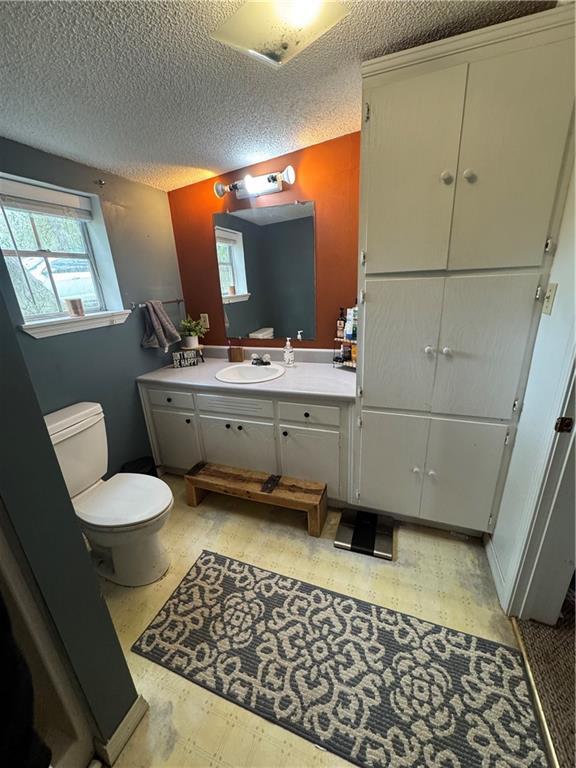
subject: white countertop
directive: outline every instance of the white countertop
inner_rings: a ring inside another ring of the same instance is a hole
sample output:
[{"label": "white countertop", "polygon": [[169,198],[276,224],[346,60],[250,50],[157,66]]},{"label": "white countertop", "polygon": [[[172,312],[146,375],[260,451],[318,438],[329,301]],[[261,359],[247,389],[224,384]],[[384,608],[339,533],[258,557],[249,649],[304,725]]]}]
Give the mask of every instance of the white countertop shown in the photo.
[{"label": "white countertop", "polygon": [[171,367],[166,367],[141,375],[137,380],[142,383],[215,390],[238,393],[265,395],[311,396],[346,401],[354,401],[356,390],[356,376],[353,371],[334,368],[331,364],[321,363],[296,363],[294,367],[285,369],[285,373],[278,378],[267,382],[243,384],[221,382],[214,377],[217,372],[230,364],[227,360],[206,358],[205,362],[193,367],[175,369]]}]

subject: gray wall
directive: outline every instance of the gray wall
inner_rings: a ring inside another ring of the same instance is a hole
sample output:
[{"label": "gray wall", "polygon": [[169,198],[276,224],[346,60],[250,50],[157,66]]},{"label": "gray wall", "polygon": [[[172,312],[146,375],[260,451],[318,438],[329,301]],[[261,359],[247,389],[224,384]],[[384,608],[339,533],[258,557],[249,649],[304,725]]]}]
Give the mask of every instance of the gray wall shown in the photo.
[{"label": "gray wall", "polygon": [[[126,461],[151,452],[134,379],[140,374],[170,363],[170,357],[157,350],[143,350],[140,346],[143,329],[142,310],[137,309],[124,324],[36,340],[15,328],[21,321],[19,308],[6,269],[0,272],[0,290],[4,295],[13,326],[27,365],[41,409],[44,414],[82,400],[101,402],[105,411],[109,446],[109,471],[114,472]],[[0,171],[93,194],[99,193],[124,306],[149,298],[170,299],[181,297],[182,293],[167,195],[163,192],[5,139],[0,138]],[[179,318],[175,304],[170,310],[175,321]],[[107,183],[101,189],[95,182],[100,178]]]},{"label": "gray wall", "polygon": [[[31,381],[13,330],[13,322],[0,294],[0,523],[9,541],[17,540],[53,623],[58,642],[66,654],[97,728],[99,737],[106,743],[138,696],[96,579],[40,410]],[[6,267],[0,258],[0,274],[5,278]]]}]

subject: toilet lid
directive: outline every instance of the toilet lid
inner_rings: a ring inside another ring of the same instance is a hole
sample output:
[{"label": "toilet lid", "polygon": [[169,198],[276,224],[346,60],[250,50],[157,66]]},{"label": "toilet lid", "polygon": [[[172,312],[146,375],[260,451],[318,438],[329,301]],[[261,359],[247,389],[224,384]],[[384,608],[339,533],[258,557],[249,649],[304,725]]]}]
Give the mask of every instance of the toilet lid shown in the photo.
[{"label": "toilet lid", "polygon": [[91,525],[106,527],[128,526],[146,522],[162,513],[171,505],[173,498],[170,487],[160,479],[148,475],[121,473],[99,484],[73,501],[75,510],[80,519]]}]

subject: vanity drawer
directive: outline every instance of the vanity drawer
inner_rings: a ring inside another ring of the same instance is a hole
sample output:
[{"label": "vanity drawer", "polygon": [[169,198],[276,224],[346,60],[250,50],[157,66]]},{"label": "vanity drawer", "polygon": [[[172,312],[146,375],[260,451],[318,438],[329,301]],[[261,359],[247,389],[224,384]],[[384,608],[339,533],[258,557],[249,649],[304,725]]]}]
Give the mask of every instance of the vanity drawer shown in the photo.
[{"label": "vanity drawer", "polygon": [[197,396],[197,402],[199,410],[203,412],[225,414],[232,414],[240,416],[244,415],[265,418],[273,418],[274,412],[272,401],[231,396],[201,394]]},{"label": "vanity drawer", "polygon": [[300,422],[312,425],[340,426],[340,408],[336,406],[313,405],[304,403],[298,403],[278,402],[279,419]]},{"label": "vanity drawer", "polygon": [[156,389],[149,389],[148,394],[149,400],[152,405],[194,409],[193,393],[189,392],[164,390]]}]

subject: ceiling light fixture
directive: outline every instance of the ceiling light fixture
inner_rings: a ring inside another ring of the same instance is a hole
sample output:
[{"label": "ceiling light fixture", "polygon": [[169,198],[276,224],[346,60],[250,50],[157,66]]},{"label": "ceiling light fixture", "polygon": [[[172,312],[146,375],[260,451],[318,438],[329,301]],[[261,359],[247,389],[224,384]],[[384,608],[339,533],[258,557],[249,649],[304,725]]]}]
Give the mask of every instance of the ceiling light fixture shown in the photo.
[{"label": "ceiling light fixture", "polygon": [[282,191],[283,183],[291,185],[295,183],[296,177],[294,168],[290,164],[283,171],[255,176],[248,174],[242,179],[226,185],[221,182],[214,183],[214,193],[219,198],[223,198],[228,192],[235,192],[238,199],[242,199],[250,197],[256,197]]},{"label": "ceiling light fixture", "polygon": [[350,9],[343,2],[318,0],[262,0],[258,2],[247,2],[226,20],[211,36],[216,40],[231,46],[257,59],[277,67],[287,62],[302,51],[326,32],[348,14]]}]

